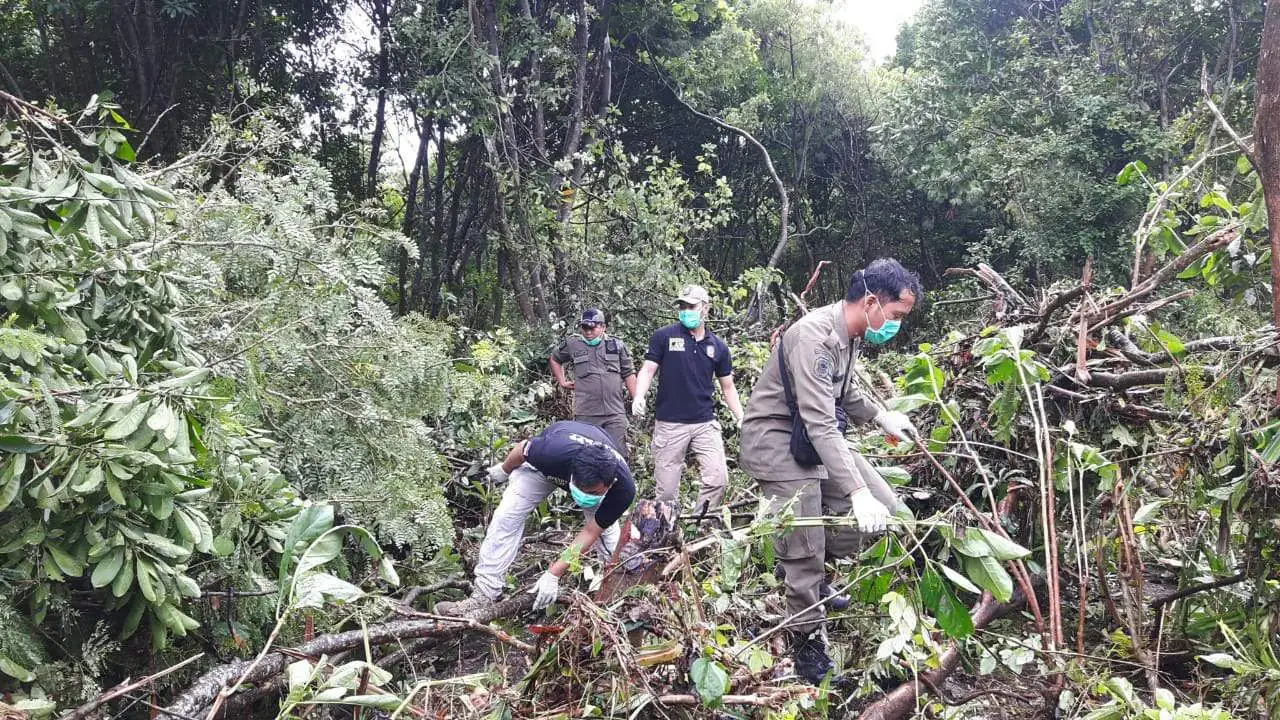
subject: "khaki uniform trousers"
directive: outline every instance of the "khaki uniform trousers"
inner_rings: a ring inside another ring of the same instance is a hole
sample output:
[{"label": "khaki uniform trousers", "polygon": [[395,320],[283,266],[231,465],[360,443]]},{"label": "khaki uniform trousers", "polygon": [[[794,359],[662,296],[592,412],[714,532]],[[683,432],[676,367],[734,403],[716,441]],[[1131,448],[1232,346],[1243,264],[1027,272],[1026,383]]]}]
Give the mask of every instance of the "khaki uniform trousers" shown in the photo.
[{"label": "khaki uniform trousers", "polygon": [[600,427],[614,440],[617,449],[629,462],[630,456],[627,441],[627,434],[629,423],[625,414],[599,415],[576,415],[574,419],[583,422]]},{"label": "khaki uniform trousers", "polygon": [[[792,630],[806,634],[820,628],[825,618],[825,606],[820,603],[820,585],[825,575],[825,563],[831,559],[850,557],[861,551],[864,544],[875,535],[860,531],[856,527],[828,525],[783,529],[775,539],[775,554],[783,571],[788,615],[798,615],[791,623]],[[807,478],[776,481],[757,479],[761,492],[776,512],[794,498],[799,498],[793,508],[794,517],[850,516],[852,487],[833,479]],[[867,461],[855,452],[853,456],[859,472],[877,500],[892,510],[898,502],[892,490]]]},{"label": "khaki uniform trousers", "polygon": [[697,460],[701,481],[695,512],[701,512],[705,506],[709,515],[718,512],[723,500],[728,481],[724,443],[720,424],[714,420],[701,423],[678,423],[656,420],[652,436],[652,448],[657,501],[679,501],[681,477],[687,453],[691,450]]}]

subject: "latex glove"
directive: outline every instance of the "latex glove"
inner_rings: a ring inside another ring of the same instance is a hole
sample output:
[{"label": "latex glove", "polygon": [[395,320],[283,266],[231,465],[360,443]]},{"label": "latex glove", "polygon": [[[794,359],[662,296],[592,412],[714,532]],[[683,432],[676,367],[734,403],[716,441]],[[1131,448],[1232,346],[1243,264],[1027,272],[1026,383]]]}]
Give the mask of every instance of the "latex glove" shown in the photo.
[{"label": "latex glove", "polygon": [[496,485],[505,483],[509,479],[509,474],[503,467],[503,463],[498,463],[487,469],[487,475],[491,483]]},{"label": "latex glove", "polygon": [[742,429],[743,419],[743,414],[734,414],[732,416],[736,427],[739,431]]},{"label": "latex glove", "polygon": [[639,417],[644,415],[646,408],[645,398],[642,396],[637,396],[632,403],[632,412],[633,416]]},{"label": "latex glove", "polygon": [[548,569],[539,579],[535,585],[529,592],[536,595],[534,602],[533,607],[536,610],[543,609],[555,602],[558,597],[559,591],[559,582],[560,578],[552,574]]},{"label": "latex glove", "polygon": [[871,491],[865,487],[851,494],[852,511],[861,531],[869,533],[879,532],[884,530],[890,517],[888,509],[874,497]]},{"label": "latex glove", "polygon": [[901,412],[881,410],[874,418],[875,422],[887,433],[894,436],[903,441],[912,441],[920,434],[907,416]]}]

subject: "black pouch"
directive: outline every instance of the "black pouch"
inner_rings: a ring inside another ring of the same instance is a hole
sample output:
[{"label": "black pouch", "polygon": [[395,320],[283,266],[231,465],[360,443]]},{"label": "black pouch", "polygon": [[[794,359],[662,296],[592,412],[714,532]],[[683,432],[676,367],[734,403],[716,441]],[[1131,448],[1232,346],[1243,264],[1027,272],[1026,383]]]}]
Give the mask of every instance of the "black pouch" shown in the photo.
[{"label": "black pouch", "polygon": [[[803,419],[800,415],[787,368],[783,343],[781,336],[778,341],[779,368],[783,385],[785,398],[792,421],[789,449],[792,456],[799,465],[809,467],[823,465],[822,460],[811,442]],[[839,432],[843,436],[847,429],[848,423],[847,414],[842,406],[843,390],[835,403],[835,416]]]}]

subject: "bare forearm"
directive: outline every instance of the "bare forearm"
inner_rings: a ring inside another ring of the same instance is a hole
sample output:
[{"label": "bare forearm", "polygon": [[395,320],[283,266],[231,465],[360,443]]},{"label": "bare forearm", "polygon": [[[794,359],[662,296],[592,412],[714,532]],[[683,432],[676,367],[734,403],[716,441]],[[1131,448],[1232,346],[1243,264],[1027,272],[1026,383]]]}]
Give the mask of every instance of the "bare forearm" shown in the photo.
[{"label": "bare forearm", "polygon": [[658,364],[652,361],[646,360],[638,376],[634,397],[644,397],[647,393],[656,374],[659,368]]},{"label": "bare forearm", "polygon": [[725,402],[734,418],[740,419],[743,415],[743,409],[741,405],[740,397],[731,375],[721,379],[721,389]]},{"label": "bare forearm", "polygon": [[633,400],[637,395],[637,377],[634,373],[627,376],[624,380],[624,385],[630,396]]},{"label": "bare forearm", "polygon": [[525,449],[526,441],[522,441],[514,446],[506,458],[502,463],[502,467],[505,472],[510,473],[523,464],[526,459],[524,451]]},{"label": "bare forearm", "polygon": [[[572,551],[573,548],[577,548],[577,553],[580,557],[598,540],[603,530],[592,520],[578,533],[566,550]],[[563,559],[556,559],[549,568],[549,572],[557,577],[563,577],[570,567],[569,563]]]}]

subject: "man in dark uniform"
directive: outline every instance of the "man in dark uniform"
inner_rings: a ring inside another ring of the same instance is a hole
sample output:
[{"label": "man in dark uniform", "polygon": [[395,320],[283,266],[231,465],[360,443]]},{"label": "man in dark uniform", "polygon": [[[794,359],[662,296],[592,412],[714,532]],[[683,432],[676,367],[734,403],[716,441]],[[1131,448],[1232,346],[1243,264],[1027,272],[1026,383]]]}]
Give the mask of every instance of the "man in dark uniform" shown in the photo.
[{"label": "man in dark uniform", "polygon": [[[822,602],[826,560],[855,554],[866,536],[883,531],[892,512],[899,513],[903,507],[887,484],[864,458],[851,450],[843,435],[845,418],[856,423],[876,422],[885,432],[904,440],[914,440],[918,433],[905,414],[878,409],[855,387],[853,364],[863,341],[879,345],[891,339],[922,293],[918,278],[893,259],[880,259],[854,274],[844,300],[812,311],[786,330],[752,390],[742,428],[741,463],[776,509],[794,500],[794,517],[853,516],[859,527],[802,527],[786,531],[776,539],[776,556],[783,570],[788,611],[798,617],[792,621],[792,645],[798,674],[816,684],[833,667],[827,653]],[[797,459],[792,453],[793,412],[800,417],[819,462]]]},{"label": "man in dark uniform", "polygon": [[[518,554],[526,518],[538,504],[557,489],[566,490],[582,510],[587,521],[571,543],[581,553],[592,547],[603,561],[609,559],[619,540],[618,520],[632,504],[636,493],[634,481],[627,463],[603,429],[577,421],[557,421],[548,426],[541,434],[516,444],[505,460],[488,469],[489,480],[496,484],[509,481],[483,540],[475,569],[474,588],[471,597],[461,601],[437,603],[436,612],[449,616],[469,616],[498,600],[505,586],[506,572]],[[560,558],[551,564],[530,592],[536,595],[535,610],[551,605],[558,596],[560,579],[570,566]]]},{"label": "man in dark uniform", "polygon": [[[574,419],[601,427],[613,438],[615,446],[625,457],[629,457],[626,441],[628,425],[622,387],[634,398],[636,389],[636,374],[626,345],[620,339],[608,336],[605,314],[597,308],[588,308],[582,313],[579,326],[582,334],[566,337],[551,355],[549,361],[554,378],[560,387],[574,392]],[[565,379],[564,365],[572,366],[574,380]]]},{"label": "man in dark uniform", "polygon": [[705,319],[710,307],[710,296],[706,289],[696,285],[687,285],[676,298],[678,322],[657,330],[650,340],[633,399],[633,414],[640,418],[644,413],[646,394],[655,376],[659,377],[652,444],[657,501],[678,501],[686,455],[692,451],[698,461],[701,483],[695,511],[708,511],[714,516],[721,504],[727,487],[728,475],[721,427],[715,416],[714,389],[718,385],[735,424],[740,424],[743,412],[733,378],[732,358],[728,346],[706,327]]}]

